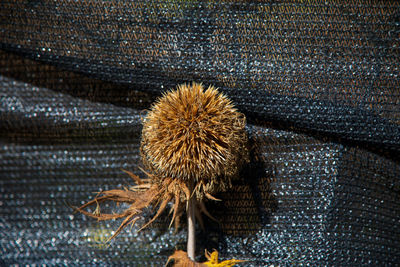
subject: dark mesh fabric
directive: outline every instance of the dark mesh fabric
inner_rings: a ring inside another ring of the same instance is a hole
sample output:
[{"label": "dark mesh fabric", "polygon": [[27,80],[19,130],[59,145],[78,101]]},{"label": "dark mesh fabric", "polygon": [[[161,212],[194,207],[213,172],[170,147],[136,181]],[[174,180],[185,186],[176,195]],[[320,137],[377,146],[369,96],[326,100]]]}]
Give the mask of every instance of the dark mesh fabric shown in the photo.
[{"label": "dark mesh fabric", "polygon": [[[164,91],[184,82],[196,81],[219,87],[247,117],[252,159],[231,191],[218,194],[222,202],[206,204],[219,223],[205,219],[205,233],[198,228],[198,261],[205,250],[218,249],[222,258],[236,258],[248,260],[243,266],[298,265],[322,266],[396,266],[400,260],[400,3],[396,1],[208,1],[185,0],[140,1],[4,1],[0,4],[0,265],[9,266],[83,266],[163,266],[175,249],[184,249],[186,241],[185,225],[175,234],[168,226],[170,216],[166,213],[148,229],[137,234],[138,227],[124,230],[109,246],[105,241],[119,225],[120,221],[98,222],[74,212],[70,205],[78,206],[91,199],[98,191],[126,186],[133,183],[121,168],[142,175],[139,151],[142,116],[153,101]],[[150,209],[140,222],[148,220],[152,213]],[[123,209],[109,205],[106,210]]]}]

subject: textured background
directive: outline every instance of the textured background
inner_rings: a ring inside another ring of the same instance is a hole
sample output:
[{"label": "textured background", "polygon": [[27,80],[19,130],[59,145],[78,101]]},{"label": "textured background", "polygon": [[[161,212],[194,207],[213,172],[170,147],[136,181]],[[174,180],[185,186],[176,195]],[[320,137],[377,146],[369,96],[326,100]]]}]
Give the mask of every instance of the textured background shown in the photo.
[{"label": "textured background", "polygon": [[222,257],[249,260],[244,266],[294,265],[368,265],[373,266],[396,265],[400,260],[400,4],[396,1],[226,1],[167,0],[163,1],[5,1],[0,4],[0,265],[47,265],[162,266],[174,249],[185,247],[186,232],[183,228],[176,234],[167,228],[169,218],[167,213],[149,229],[137,234],[135,229],[123,231],[109,246],[104,242],[119,225],[119,221],[101,223],[73,212],[69,205],[79,205],[90,199],[99,191],[127,185],[132,182],[120,168],[140,174],[139,147],[142,115],[158,95],[180,83],[194,81],[215,85],[228,95],[247,117],[252,157],[232,191],[221,194],[222,203],[208,203],[209,210],[220,220],[220,224],[206,221],[206,234],[198,230],[198,256],[206,248],[219,250]]}]

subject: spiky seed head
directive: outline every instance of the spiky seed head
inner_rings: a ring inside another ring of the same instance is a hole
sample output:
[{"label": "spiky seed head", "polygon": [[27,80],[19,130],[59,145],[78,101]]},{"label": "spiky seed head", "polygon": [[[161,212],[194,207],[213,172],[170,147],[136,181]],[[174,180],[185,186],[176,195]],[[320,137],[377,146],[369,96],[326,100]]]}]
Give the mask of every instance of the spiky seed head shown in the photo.
[{"label": "spiky seed head", "polygon": [[169,177],[195,183],[202,183],[204,191],[209,193],[218,190],[224,190],[231,185],[231,178],[237,174],[243,162],[247,161],[248,156],[247,143],[247,135],[245,131],[245,116],[237,111],[229,99],[211,86],[205,90],[201,84],[193,83],[178,86],[177,90],[173,90],[166,93],[153,104],[144,121],[142,134],[141,151],[144,164],[158,177]]}]

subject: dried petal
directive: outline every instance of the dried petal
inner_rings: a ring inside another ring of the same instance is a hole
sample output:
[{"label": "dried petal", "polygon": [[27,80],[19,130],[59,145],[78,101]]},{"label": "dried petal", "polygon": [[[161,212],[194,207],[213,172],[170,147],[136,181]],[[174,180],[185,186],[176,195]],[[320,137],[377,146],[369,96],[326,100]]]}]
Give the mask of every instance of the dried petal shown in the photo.
[{"label": "dried petal", "polygon": [[[173,212],[171,223],[175,222],[175,226],[178,227],[181,214],[180,202],[185,202],[190,195],[189,190],[184,182],[170,178],[160,179],[153,179],[150,181],[160,181],[155,183],[143,183],[143,179],[138,178],[141,182],[141,184],[131,187],[131,189],[114,189],[101,192],[93,199],[75,210],[83,214],[96,219],[100,221],[125,218],[115,233],[109,240],[113,239],[116,236],[129,224],[133,225],[137,221],[143,210],[151,205],[156,208],[158,206],[157,213],[144,225],[139,229],[141,230],[147,227],[159,217],[163,211],[167,208],[167,204],[174,199],[175,204],[170,208]],[[131,205],[122,212],[114,214],[101,213],[99,204],[106,201],[110,201],[118,203],[127,203]],[[85,210],[88,206],[96,205],[95,212],[89,212]],[[127,173],[132,177],[132,173],[128,172]]]}]

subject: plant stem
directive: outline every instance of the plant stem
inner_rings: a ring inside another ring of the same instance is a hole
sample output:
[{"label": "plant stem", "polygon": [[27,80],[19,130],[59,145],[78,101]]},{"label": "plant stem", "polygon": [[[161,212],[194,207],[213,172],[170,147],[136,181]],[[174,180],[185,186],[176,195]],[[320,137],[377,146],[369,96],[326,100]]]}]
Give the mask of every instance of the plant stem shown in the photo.
[{"label": "plant stem", "polygon": [[188,225],[187,251],[188,255],[188,256],[191,260],[195,261],[195,248],[196,244],[195,231],[195,199],[193,196],[189,198],[188,203],[187,211]]}]

